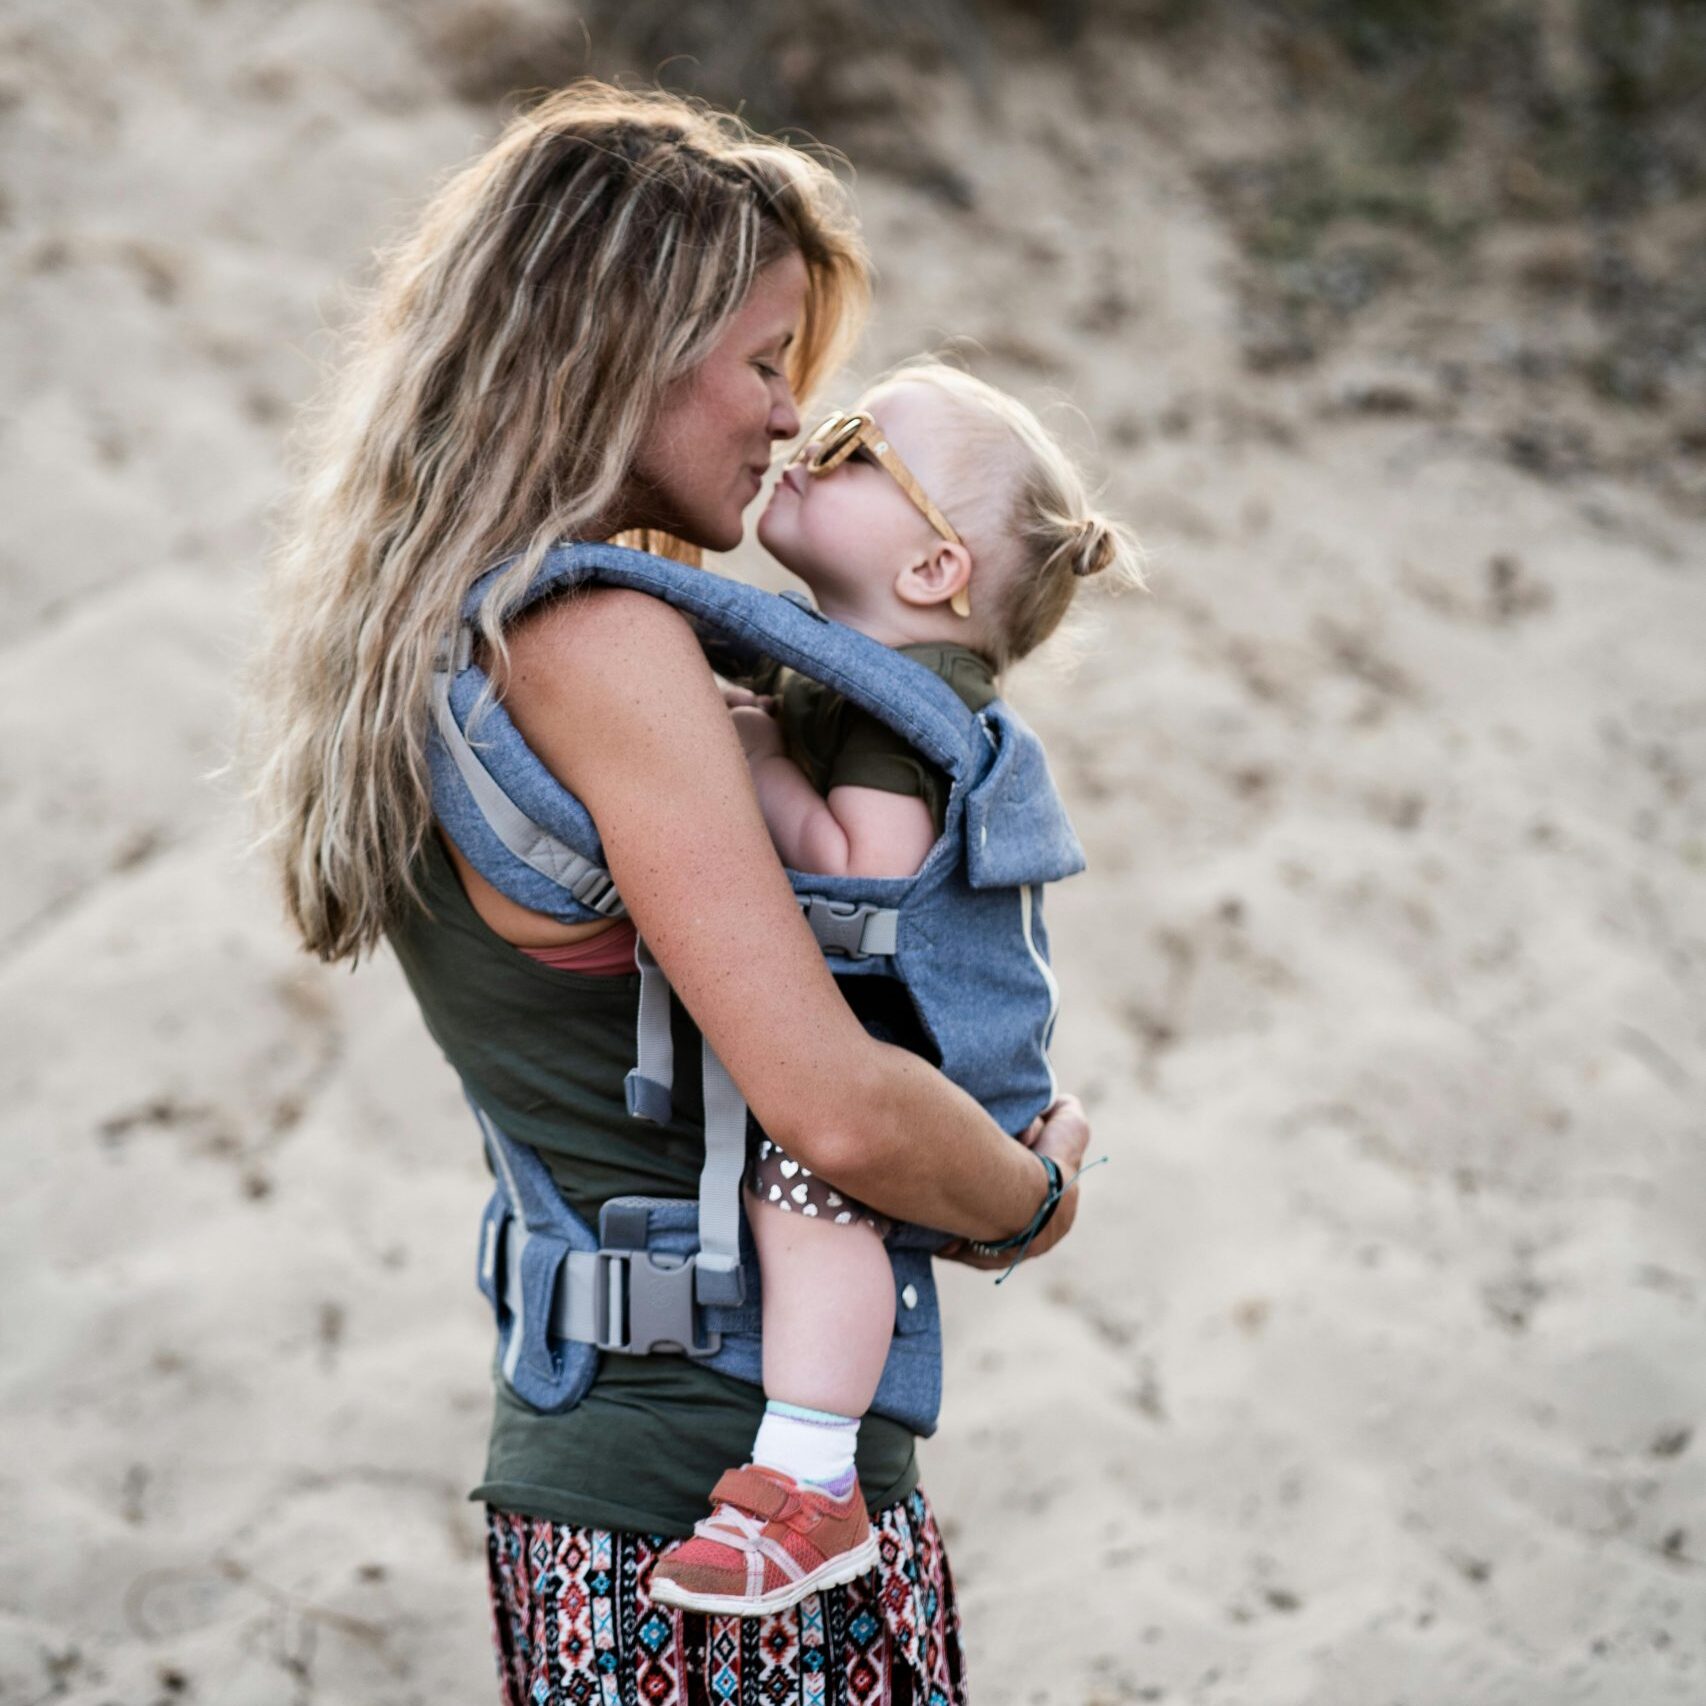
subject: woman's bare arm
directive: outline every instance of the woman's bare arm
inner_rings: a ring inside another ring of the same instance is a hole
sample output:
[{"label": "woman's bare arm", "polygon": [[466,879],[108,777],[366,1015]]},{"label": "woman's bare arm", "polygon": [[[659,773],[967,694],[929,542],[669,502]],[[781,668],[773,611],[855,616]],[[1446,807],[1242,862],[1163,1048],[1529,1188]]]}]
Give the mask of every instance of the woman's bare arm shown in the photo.
[{"label": "woman's bare arm", "polygon": [[[973,1238],[998,1239],[1025,1225],[1043,1197],[1043,1170],[978,1104],[920,1057],[869,1037],[835,986],[770,842],[722,695],[686,620],[662,602],[626,589],[598,588],[540,610],[515,628],[503,690],[507,710],[538,757],[581,798],[599,826],[610,870],[640,932],[767,1131],[804,1163],[879,1210]],[[1074,1102],[1035,1145],[1073,1170],[1088,1138],[1081,1111]],[[1070,1191],[1039,1249],[1063,1234],[1076,1208]]]}]

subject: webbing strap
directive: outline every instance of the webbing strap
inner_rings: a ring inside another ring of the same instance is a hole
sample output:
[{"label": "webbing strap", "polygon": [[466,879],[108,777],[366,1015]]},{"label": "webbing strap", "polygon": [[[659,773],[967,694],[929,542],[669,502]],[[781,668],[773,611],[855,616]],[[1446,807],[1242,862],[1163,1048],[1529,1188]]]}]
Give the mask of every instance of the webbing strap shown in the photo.
[{"label": "webbing strap", "polygon": [[[705,1158],[699,1181],[699,1250],[695,1260],[695,1297],[700,1304],[735,1306],[744,1301],[740,1265],[741,1182],[745,1169],[747,1108],[743,1097],[707,1040],[702,1047]],[[636,1045],[636,1066],[626,1075],[625,1090],[630,1116],[661,1124],[670,1121],[674,1065],[670,1013],[670,987],[665,974],[641,937],[636,939],[636,962],[641,978]]]},{"label": "webbing strap", "polygon": [[598,1343],[602,1335],[603,1323],[599,1318],[599,1269],[603,1259],[600,1252],[570,1251],[565,1258],[563,1277],[553,1302],[553,1330],[559,1337],[580,1342]]},{"label": "webbing strap", "polygon": [[584,905],[608,918],[625,917],[626,911],[608,871],[578,853],[525,816],[492,777],[457,724],[450,701],[451,674],[447,667],[435,671],[433,704],[436,727],[473,800],[497,838],[516,858],[566,891]]},{"label": "webbing strap", "polygon": [[629,1115],[656,1124],[667,1124],[672,1116],[673,1056],[670,989],[667,979],[643,939],[636,937],[635,960],[641,979],[636,1038],[636,1065],[625,1077],[625,1093]]},{"label": "webbing strap", "polygon": [[739,1238],[742,1213],[741,1182],[745,1167],[747,1108],[744,1098],[707,1040],[703,1045],[703,1071],[705,1158],[699,1182],[699,1252],[696,1258],[696,1295],[701,1304],[737,1305],[743,1300]]}]

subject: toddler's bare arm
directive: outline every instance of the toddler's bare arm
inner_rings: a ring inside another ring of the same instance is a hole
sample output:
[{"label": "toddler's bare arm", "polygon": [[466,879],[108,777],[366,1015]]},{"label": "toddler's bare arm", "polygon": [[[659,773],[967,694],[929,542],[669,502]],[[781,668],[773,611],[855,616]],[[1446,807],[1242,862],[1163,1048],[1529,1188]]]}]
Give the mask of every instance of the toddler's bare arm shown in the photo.
[{"label": "toddler's bare arm", "polygon": [[749,763],[760,808],[780,856],[791,868],[829,875],[908,876],[918,870],[936,837],[930,809],[924,799],[861,786],[837,786],[824,799],[784,751],[780,728],[772,717],[756,707],[738,706],[730,710]]}]

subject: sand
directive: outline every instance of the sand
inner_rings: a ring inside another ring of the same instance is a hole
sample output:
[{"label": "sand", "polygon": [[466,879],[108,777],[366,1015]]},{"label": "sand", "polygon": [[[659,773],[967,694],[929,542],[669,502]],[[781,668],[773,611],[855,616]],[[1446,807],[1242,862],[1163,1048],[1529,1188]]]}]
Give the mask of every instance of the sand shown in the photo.
[{"label": "sand", "polygon": [[[1231,251],[1175,131],[1188,94],[1137,50],[1110,45],[1106,74],[1130,92],[1130,123],[1089,125],[1066,73],[1038,61],[936,115],[974,206],[871,172],[858,191],[883,280],[861,371],[962,333],[983,371],[1036,400],[1068,395],[1097,437],[1109,498],[1151,545],[1154,593],[1099,608],[1078,661],[1018,672],[1011,695],[1044,737],[1093,866],[1048,903],[1065,1002],[1056,1066],[1092,1107],[1099,1168],[1069,1243],[1004,1286],[950,1272],[948,1400],[924,1473],[953,1545],[979,1702],[1206,1701],[1222,1706],[1644,1706],[1706,1698],[1702,1090],[1706,963],[1702,526],[1634,480],[1536,481],[1429,404],[1371,414],[1367,371],[1338,362],[1258,380],[1239,365]],[[22,0],[4,25],[5,277],[0,812],[9,876],[0,895],[0,1406],[0,1701],[372,1705],[493,1699],[474,1483],[485,1429],[487,1326],[470,1278],[483,1174],[471,1125],[392,965],[327,972],[292,950],[220,764],[227,754],[284,432],[363,255],[493,121],[454,95],[419,14],[372,0],[261,7]]]}]

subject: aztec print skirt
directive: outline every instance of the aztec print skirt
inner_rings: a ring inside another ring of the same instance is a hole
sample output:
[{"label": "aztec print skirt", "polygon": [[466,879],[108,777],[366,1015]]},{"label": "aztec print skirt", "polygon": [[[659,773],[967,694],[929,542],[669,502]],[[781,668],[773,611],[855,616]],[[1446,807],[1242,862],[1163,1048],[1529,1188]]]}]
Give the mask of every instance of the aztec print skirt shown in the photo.
[{"label": "aztec print skirt", "polygon": [[921,1489],[875,1519],[881,1558],[876,1569],[852,1583],[813,1595],[787,1611],[746,1619],[689,1613],[653,1604],[648,1591],[651,1569],[667,1539],[519,1516],[488,1507],[488,1569],[502,1706],[966,1706],[967,1697],[952,1581],[941,1535]]}]

